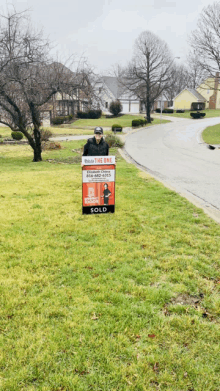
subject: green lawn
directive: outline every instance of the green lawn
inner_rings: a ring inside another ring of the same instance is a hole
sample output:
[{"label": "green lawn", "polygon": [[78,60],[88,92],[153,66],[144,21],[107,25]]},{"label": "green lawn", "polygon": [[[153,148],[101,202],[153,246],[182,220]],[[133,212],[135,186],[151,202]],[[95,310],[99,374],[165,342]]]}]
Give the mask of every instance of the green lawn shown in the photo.
[{"label": "green lawn", "polygon": [[111,215],[81,216],[81,164],[64,164],[74,162],[73,156],[81,156],[74,151],[82,146],[84,141],[63,143],[63,150],[43,152],[44,162],[32,163],[32,152],[28,146],[0,145],[0,170],[1,174],[0,207],[0,295],[1,299],[0,316],[0,390],[5,391],[90,391],[147,391],[151,390],[182,391],[217,391],[219,387],[220,353],[219,349],[220,281],[219,269],[220,261],[220,227],[199,209],[119,157],[117,161],[116,213]]},{"label": "green lawn", "polygon": [[[94,125],[91,129],[85,128],[92,125],[87,125],[85,121],[90,121],[88,122],[89,124],[91,120],[83,120],[85,123],[79,126],[83,127],[80,129],[72,127],[73,128],[69,127],[72,125],[70,125],[63,127],[53,127],[47,128],[55,135],[61,134],[66,134],[79,135],[88,134],[89,135],[94,134],[94,130],[95,126],[99,126],[94,124]],[[160,119],[154,119],[151,124],[147,124],[145,127],[155,125],[162,123],[166,123],[170,121],[164,120],[160,121]],[[109,122],[105,122],[105,124],[98,125],[100,126],[107,127],[111,128],[112,124],[112,119],[107,119],[104,121],[111,121]],[[131,125],[131,121],[126,125],[122,125],[125,127],[130,127]],[[73,127],[73,125],[78,123],[78,121],[77,121],[72,124]],[[109,130],[104,130],[104,134],[105,133]],[[85,126],[84,130],[83,126]]]},{"label": "green lawn", "polygon": [[[1,135],[2,137],[2,138],[9,137],[11,137],[11,129],[8,127],[0,127],[0,137]],[[1,139],[1,137],[0,138]]]},{"label": "green lawn", "polygon": [[[130,127],[132,119],[137,118],[143,118],[143,116],[136,117],[127,115],[125,115],[116,119],[110,119],[86,120],[77,120],[72,124],[57,126],[53,126],[46,128],[53,133],[54,136],[59,135],[93,135],[95,126],[111,127],[115,122],[117,122],[124,127]],[[0,134],[3,138],[6,137],[11,137],[11,129],[6,127],[0,127]],[[147,126],[160,124],[160,119],[155,119],[151,124],[145,125]],[[167,123],[167,120],[162,120],[162,123]],[[90,129],[86,127],[91,127]],[[108,131],[104,131],[104,133],[106,132]],[[73,127],[76,126],[76,128]]]},{"label": "green lawn", "polygon": [[[220,110],[212,110],[206,109],[208,110],[203,110],[200,112],[205,112],[206,114],[205,118],[219,117],[220,115]],[[176,113],[176,112],[172,114],[165,114],[165,113],[162,115],[169,116],[185,118],[189,118],[192,119],[192,117],[190,115],[190,111],[185,111],[185,113]],[[160,116],[159,112],[158,115],[157,113],[154,115]]]},{"label": "green lawn", "polygon": [[96,119],[80,119],[71,124],[70,127],[73,127],[78,126],[83,128],[85,126],[89,126],[94,127],[99,126],[106,127],[110,127],[114,124],[118,124],[124,127],[130,127],[132,122],[132,120],[137,119],[144,118],[144,115],[136,115],[138,116],[132,115],[123,115],[117,118],[105,118],[105,116],[100,117],[102,118]]},{"label": "green lawn", "polygon": [[220,124],[219,124],[212,126],[208,127],[203,131],[202,136],[203,140],[208,144],[220,144]]}]

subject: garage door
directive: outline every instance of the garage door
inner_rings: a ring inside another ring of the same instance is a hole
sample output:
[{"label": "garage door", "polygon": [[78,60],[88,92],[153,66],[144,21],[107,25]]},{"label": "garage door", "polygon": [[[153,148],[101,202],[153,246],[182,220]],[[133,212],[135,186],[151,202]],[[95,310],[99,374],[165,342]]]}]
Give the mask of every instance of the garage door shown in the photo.
[{"label": "garage door", "polygon": [[132,103],[131,101],[131,105],[130,112],[133,113],[139,113],[139,103]]},{"label": "garage door", "polygon": [[129,113],[129,103],[122,103],[123,108],[122,113]]}]

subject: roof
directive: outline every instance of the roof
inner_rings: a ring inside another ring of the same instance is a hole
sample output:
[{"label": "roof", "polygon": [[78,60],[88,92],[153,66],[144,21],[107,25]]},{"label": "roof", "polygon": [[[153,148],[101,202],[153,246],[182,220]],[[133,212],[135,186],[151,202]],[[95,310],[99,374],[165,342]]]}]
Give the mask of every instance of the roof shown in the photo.
[{"label": "roof", "polygon": [[199,92],[194,89],[187,88],[187,90],[195,96],[197,97],[197,99],[201,100],[206,101],[206,100]]},{"label": "roof", "polygon": [[109,76],[103,76],[101,79],[106,85],[112,93],[116,99],[118,99],[122,93],[123,91],[119,84],[117,77]]},{"label": "roof", "polygon": [[198,99],[196,100],[199,100],[205,102],[206,100],[199,92],[194,89],[190,88],[186,88],[184,89],[177,95],[173,98],[173,100],[177,98],[182,92],[187,90],[188,91]]}]

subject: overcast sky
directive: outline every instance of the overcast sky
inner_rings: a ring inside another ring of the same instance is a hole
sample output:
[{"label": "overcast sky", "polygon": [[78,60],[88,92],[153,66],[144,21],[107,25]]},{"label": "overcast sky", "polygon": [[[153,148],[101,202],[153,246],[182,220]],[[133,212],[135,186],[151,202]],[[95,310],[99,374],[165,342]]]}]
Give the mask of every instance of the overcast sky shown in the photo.
[{"label": "overcast sky", "polygon": [[166,41],[171,50],[174,57],[181,57],[178,63],[184,63],[188,49],[187,39],[191,31],[195,29],[199,15],[204,7],[215,2],[206,0],[133,0],[12,0],[8,1],[0,0],[0,12],[6,12],[6,3],[10,9],[10,4],[14,4],[15,8],[20,11],[29,8],[33,24],[38,28],[43,27],[45,35],[56,44],[56,50],[64,60],[73,53],[84,54],[97,71],[104,73],[114,64],[119,63],[123,65],[131,59],[134,41],[143,30],[150,30]]}]

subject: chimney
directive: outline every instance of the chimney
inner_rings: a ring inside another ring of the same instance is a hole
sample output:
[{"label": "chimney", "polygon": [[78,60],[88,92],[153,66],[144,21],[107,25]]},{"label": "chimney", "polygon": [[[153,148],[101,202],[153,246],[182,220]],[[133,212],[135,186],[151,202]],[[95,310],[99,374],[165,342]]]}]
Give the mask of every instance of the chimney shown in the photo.
[{"label": "chimney", "polygon": [[209,108],[212,109],[216,109],[217,97],[219,82],[219,72],[216,72],[216,74],[214,84],[214,89],[213,94],[210,98],[209,103]]},{"label": "chimney", "polygon": [[215,81],[215,85],[214,86],[216,94],[217,95],[218,86],[219,82],[219,72],[216,72]]}]

